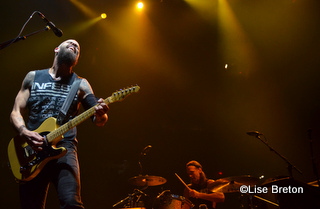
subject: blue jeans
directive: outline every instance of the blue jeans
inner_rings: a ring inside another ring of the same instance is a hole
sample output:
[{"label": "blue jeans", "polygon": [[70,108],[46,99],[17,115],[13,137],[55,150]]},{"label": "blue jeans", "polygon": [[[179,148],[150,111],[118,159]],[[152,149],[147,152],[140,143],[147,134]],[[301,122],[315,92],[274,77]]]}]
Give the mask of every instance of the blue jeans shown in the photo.
[{"label": "blue jeans", "polygon": [[57,192],[60,203],[60,209],[84,209],[80,194],[80,175],[78,159],[76,149],[73,145],[69,146],[61,145],[68,149],[66,155],[56,160],[50,161],[36,177],[30,181],[24,183],[20,183],[19,188],[20,198],[22,209],[44,209],[45,207],[46,199],[50,183],[54,185]]}]

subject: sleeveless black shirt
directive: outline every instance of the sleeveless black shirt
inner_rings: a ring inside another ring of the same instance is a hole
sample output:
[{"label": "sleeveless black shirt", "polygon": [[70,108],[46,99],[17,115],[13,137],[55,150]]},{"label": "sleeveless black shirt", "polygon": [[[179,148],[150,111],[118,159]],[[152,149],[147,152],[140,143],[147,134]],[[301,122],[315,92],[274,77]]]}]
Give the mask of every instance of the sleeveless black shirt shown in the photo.
[{"label": "sleeveless black shirt", "polygon": [[[60,109],[64,102],[70,90],[72,84],[76,77],[79,77],[74,73],[68,78],[57,81],[53,79],[49,73],[49,69],[35,71],[35,76],[30,92],[30,96],[27,102],[27,106],[29,110],[29,115],[28,119],[27,124],[28,129],[33,130],[37,129],[42,123],[46,119],[50,117],[58,118],[59,113]],[[69,110],[69,114],[73,117],[77,114],[79,107],[79,101],[77,95],[76,95],[71,105]],[[75,140],[76,132],[76,127],[67,132],[64,136],[64,140]]]}]

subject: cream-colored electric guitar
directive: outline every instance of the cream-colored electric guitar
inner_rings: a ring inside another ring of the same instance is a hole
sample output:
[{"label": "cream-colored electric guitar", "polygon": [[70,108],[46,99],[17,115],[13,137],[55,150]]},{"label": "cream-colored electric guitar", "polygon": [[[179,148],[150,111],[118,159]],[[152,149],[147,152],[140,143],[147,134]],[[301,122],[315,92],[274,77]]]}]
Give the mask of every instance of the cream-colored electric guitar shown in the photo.
[{"label": "cream-colored electric guitar", "polygon": [[[54,146],[63,138],[63,134],[81,123],[92,116],[95,111],[95,107],[92,107],[79,115],[73,119],[66,123],[61,126],[57,125],[56,118],[51,117],[47,119],[34,131],[44,136],[45,138],[45,144],[42,150],[38,152],[34,151],[26,142],[23,138],[18,135],[12,139],[9,143],[8,148],[8,154],[10,166],[14,176],[17,180],[22,181],[30,181],[39,174],[42,169],[50,160],[57,159],[65,155],[67,151],[63,146],[58,148]],[[132,93],[139,91],[140,87],[136,85],[113,93],[110,97],[107,98],[103,101],[107,104],[123,100],[124,98]]]}]

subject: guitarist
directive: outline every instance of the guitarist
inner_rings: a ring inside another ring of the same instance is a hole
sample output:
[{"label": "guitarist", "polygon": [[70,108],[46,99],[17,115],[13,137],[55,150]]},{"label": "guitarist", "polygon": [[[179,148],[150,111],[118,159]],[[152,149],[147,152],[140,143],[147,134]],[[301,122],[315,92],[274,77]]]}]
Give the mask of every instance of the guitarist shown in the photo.
[{"label": "guitarist", "polygon": [[[78,90],[68,111],[68,120],[76,116],[80,102],[86,110],[87,109],[97,104],[95,108],[95,113],[92,119],[94,124],[98,126],[103,126],[108,120],[107,112],[109,108],[102,99],[97,100],[89,83],[86,79],[78,77],[73,71],[73,67],[77,64],[80,53],[80,44],[75,40],[70,39],[63,42],[54,49],[54,59],[52,67],[48,69],[32,71],[27,74],[17,95],[14,104],[10,117],[11,122],[18,133],[35,151],[42,151],[45,144],[45,138],[38,133],[33,131],[38,128],[44,120],[50,117],[58,117],[60,109],[67,96],[73,82],[77,79],[81,79]],[[76,127],[65,133],[63,139],[57,143],[56,147],[63,147],[67,148],[67,153],[62,157],[56,160],[49,161],[37,176],[32,180],[25,182],[20,182],[19,187],[20,198],[22,209],[44,209],[49,184],[53,183],[58,194],[61,209],[69,209],[84,208],[80,194],[80,180],[79,165],[77,155],[77,150]]]}]

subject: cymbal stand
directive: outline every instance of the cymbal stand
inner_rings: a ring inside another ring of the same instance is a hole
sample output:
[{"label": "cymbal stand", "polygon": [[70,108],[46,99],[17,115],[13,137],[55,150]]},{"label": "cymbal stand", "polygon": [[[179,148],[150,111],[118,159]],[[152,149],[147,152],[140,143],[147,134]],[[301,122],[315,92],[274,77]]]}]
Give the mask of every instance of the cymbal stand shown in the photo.
[{"label": "cymbal stand", "polygon": [[260,200],[270,204],[274,206],[279,207],[279,204],[278,204],[266,199],[256,195],[254,195],[252,196]]},{"label": "cymbal stand", "polygon": [[249,209],[256,209],[254,208],[258,207],[253,204],[253,195],[250,194],[249,197]]},{"label": "cymbal stand", "polygon": [[[243,197],[246,195],[248,196],[248,200],[247,205],[248,203],[248,209],[255,209],[258,207],[255,203],[254,205],[253,199],[255,198],[259,200],[274,206],[279,207],[279,204],[275,203],[271,201],[261,197],[254,194],[241,194],[242,198]],[[243,203],[241,207],[242,207],[243,209],[244,205]]]},{"label": "cymbal stand", "polygon": [[[128,195],[128,196],[116,203],[112,206],[114,208],[122,204],[130,203],[129,204],[129,208],[131,208],[135,207],[136,203],[138,203],[141,198],[143,195],[146,196],[146,194],[142,192],[142,191],[138,189],[134,189],[134,192],[133,193]],[[134,201],[134,200],[136,196],[136,201]]]},{"label": "cymbal stand", "polygon": [[130,194],[125,198],[116,203],[112,206],[113,208],[118,206],[119,205],[123,203],[125,203],[132,198]]}]

